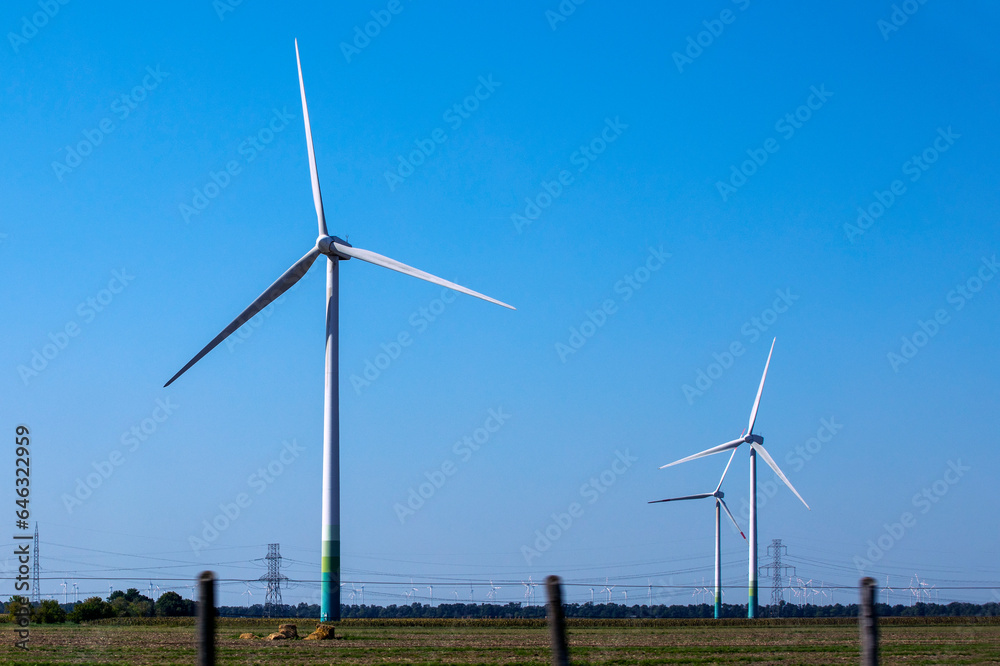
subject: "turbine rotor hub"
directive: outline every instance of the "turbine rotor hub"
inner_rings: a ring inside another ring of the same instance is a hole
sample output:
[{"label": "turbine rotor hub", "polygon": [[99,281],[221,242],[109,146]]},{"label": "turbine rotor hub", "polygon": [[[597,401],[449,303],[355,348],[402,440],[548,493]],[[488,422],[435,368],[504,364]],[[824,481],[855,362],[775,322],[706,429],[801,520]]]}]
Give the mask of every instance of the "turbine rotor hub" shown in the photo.
[{"label": "turbine rotor hub", "polygon": [[331,257],[335,257],[341,260],[349,260],[350,257],[337,251],[335,247],[334,243],[349,247],[353,247],[349,243],[335,236],[321,236],[317,239],[316,246],[323,254]]}]

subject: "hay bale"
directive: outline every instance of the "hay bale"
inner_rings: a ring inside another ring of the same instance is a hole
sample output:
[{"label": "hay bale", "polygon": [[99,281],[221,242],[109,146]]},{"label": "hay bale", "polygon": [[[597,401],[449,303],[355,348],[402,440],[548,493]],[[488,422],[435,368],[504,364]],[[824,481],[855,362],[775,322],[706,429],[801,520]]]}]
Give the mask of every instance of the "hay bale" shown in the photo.
[{"label": "hay bale", "polygon": [[278,632],[284,635],[288,639],[298,639],[299,637],[297,631],[297,625],[293,624],[283,624],[279,626]]},{"label": "hay bale", "polygon": [[305,638],[305,640],[331,640],[335,639],[335,631],[334,627],[325,625],[319,625],[314,631]]},{"label": "hay bale", "polygon": [[248,633],[244,633],[240,634],[239,638],[242,639],[249,639],[251,640],[256,638],[256,636],[252,633],[246,632]]}]

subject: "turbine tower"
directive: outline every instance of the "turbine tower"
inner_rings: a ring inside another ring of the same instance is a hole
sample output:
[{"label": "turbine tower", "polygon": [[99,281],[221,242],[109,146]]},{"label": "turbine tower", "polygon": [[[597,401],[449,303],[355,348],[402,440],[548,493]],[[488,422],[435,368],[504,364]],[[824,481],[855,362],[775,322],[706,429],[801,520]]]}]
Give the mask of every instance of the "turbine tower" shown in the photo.
[{"label": "turbine tower", "polygon": [[721,556],[721,510],[724,510],[745,540],[747,538],[724,501],[724,494],[721,490],[721,486],[735,455],[736,451],[734,450],[726,466],[718,484],[714,492],[666,499],[648,502],[653,503],[701,499],[710,497],[715,499],[715,563],[714,616],[716,620],[721,617],[722,605]]},{"label": "turbine tower", "polygon": [[756,459],[758,454],[809,510],[809,506],[783,473],[763,446],[764,440],[762,436],[754,434],[753,430],[770,361],[776,339],[772,343],[764,370],[750,416],[746,434],[740,438],[662,466],[661,469],[703,457],[735,449],[745,443],[750,444],[750,506],[749,529],[748,604],[748,617],[753,618],[757,616],[758,592],[757,573],[758,569],[757,552],[757,502]]},{"label": "turbine tower", "polygon": [[318,223],[319,235],[312,249],[297,261],[164,385],[169,385],[224,340],[299,281],[321,255],[327,256],[326,326],[323,471],[321,539],[321,621],[338,621],[340,617],[341,570],[340,565],[340,477],[339,350],[339,263],[353,258],[402,273],[512,309],[510,305],[373,252],[354,247],[340,238],[329,235],[325,218],[297,40],[295,44],[298,73],[313,196]]}]

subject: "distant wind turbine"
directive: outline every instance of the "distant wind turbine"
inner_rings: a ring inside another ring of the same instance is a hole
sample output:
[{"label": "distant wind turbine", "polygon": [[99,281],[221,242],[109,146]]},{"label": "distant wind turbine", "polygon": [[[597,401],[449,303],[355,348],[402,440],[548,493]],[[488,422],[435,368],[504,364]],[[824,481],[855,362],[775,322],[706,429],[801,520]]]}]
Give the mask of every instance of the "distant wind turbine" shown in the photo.
[{"label": "distant wind turbine", "polygon": [[656,503],[711,498],[715,499],[715,565],[714,616],[717,620],[721,617],[722,595],[721,566],[721,509],[725,511],[742,536],[746,539],[745,535],[724,501],[724,492],[721,491],[721,487],[729,468],[736,453],[734,449],[715,490],[711,493],[703,493],[699,494],[653,501],[648,503]]},{"label": "distant wind turbine", "polygon": [[613,589],[617,586],[608,586],[608,579],[606,576],[606,582],[604,588],[600,591],[608,593],[607,594],[608,599],[607,603],[611,604],[612,594]]},{"label": "distant wind turbine", "polygon": [[321,621],[335,621],[340,619],[341,570],[340,565],[340,445],[339,375],[339,263],[353,258],[405,274],[512,309],[510,305],[371,251],[354,247],[340,238],[329,235],[325,218],[297,40],[295,44],[301,98],[313,196],[318,222],[318,236],[313,247],[286,271],[164,385],[169,385],[234,332],[298,282],[321,255],[327,256],[326,329],[323,469],[321,560]]},{"label": "distant wind turbine", "polygon": [[764,441],[762,436],[754,434],[754,427],[760,403],[761,397],[776,339],[772,343],[756,397],[753,405],[745,435],[740,438],[662,466],[661,469],[703,457],[735,449],[745,443],[750,444],[750,504],[749,527],[749,561],[748,618],[756,618],[758,602],[758,586],[757,575],[758,571],[757,548],[757,503],[756,458],[758,454],[809,510],[808,505],[777,465],[763,445]]},{"label": "distant wind turbine", "polygon": [[487,596],[487,600],[496,601],[496,594],[499,589],[501,589],[501,586],[496,586],[491,579],[490,582],[490,590]]}]

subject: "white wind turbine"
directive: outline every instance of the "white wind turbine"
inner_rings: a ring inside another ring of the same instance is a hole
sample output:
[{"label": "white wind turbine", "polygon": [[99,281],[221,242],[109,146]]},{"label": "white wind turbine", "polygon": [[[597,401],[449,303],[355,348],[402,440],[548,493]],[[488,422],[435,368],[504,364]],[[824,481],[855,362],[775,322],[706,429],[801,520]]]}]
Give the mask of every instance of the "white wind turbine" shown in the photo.
[{"label": "white wind turbine", "polygon": [[745,435],[740,438],[662,466],[661,469],[703,457],[735,449],[745,443],[750,445],[750,485],[749,546],[749,560],[748,573],[749,579],[748,618],[756,618],[758,590],[757,575],[758,570],[757,551],[757,516],[756,459],[758,454],[809,510],[808,505],[777,465],[763,445],[764,439],[753,431],[760,403],[762,392],[776,338],[772,343],[756,397],[753,405]]},{"label": "white wind turbine", "polygon": [[494,585],[493,581],[490,579],[490,590],[487,595],[487,599],[491,601],[496,601],[497,591],[502,587]]},{"label": "white wind turbine", "polygon": [[513,309],[510,305],[373,252],[354,247],[338,237],[329,235],[325,218],[297,41],[295,45],[313,197],[318,221],[318,236],[313,247],[270,286],[164,385],[169,385],[214,348],[299,281],[322,254],[327,258],[325,378],[321,556],[321,621],[335,621],[340,619],[340,455],[339,373],[339,263],[353,258],[396,271]]},{"label": "white wind turbine", "polygon": [[736,453],[734,449],[714,492],[671,498],[648,502],[655,503],[711,498],[715,498],[715,564],[714,617],[717,619],[721,617],[722,592],[721,569],[721,509],[725,511],[742,536],[747,539],[724,500],[724,494],[721,490],[721,486]]},{"label": "white wind turbine", "polygon": [[890,587],[889,582],[889,577],[890,576],[886,575],[886,584],[884,590],[886,599],[885,603],[889,606],[890,598],[890,593],[894,590]]},{"label": "white wind turbine", "polygon": [[612,594],[613,589],[617,586],[608,586],[608,579],[606,576],[606,582],[604,587],[601,591],[607,593],[608,599],[607,603],[611,604]]},{"label": "white wind turbine", "polygon": [[[914,574],[913,578],[911,578],[910,586],[908,588],[912,596],[911,605],[913,605],[914,601],[919,602],[921,591],[920,586],[924,584],[920,580],[918,575]],[[916,582],[916,588],[914,585],[914,579]]]},{"label": "white wind turbine", "polygon": [[525,599],[528,606],[530,606],[534,599],[535,593],[534,588],[538,585],[532,581],[532,577],[529,575],[527,583],[523,581],[521,582],[525,589]]}]

